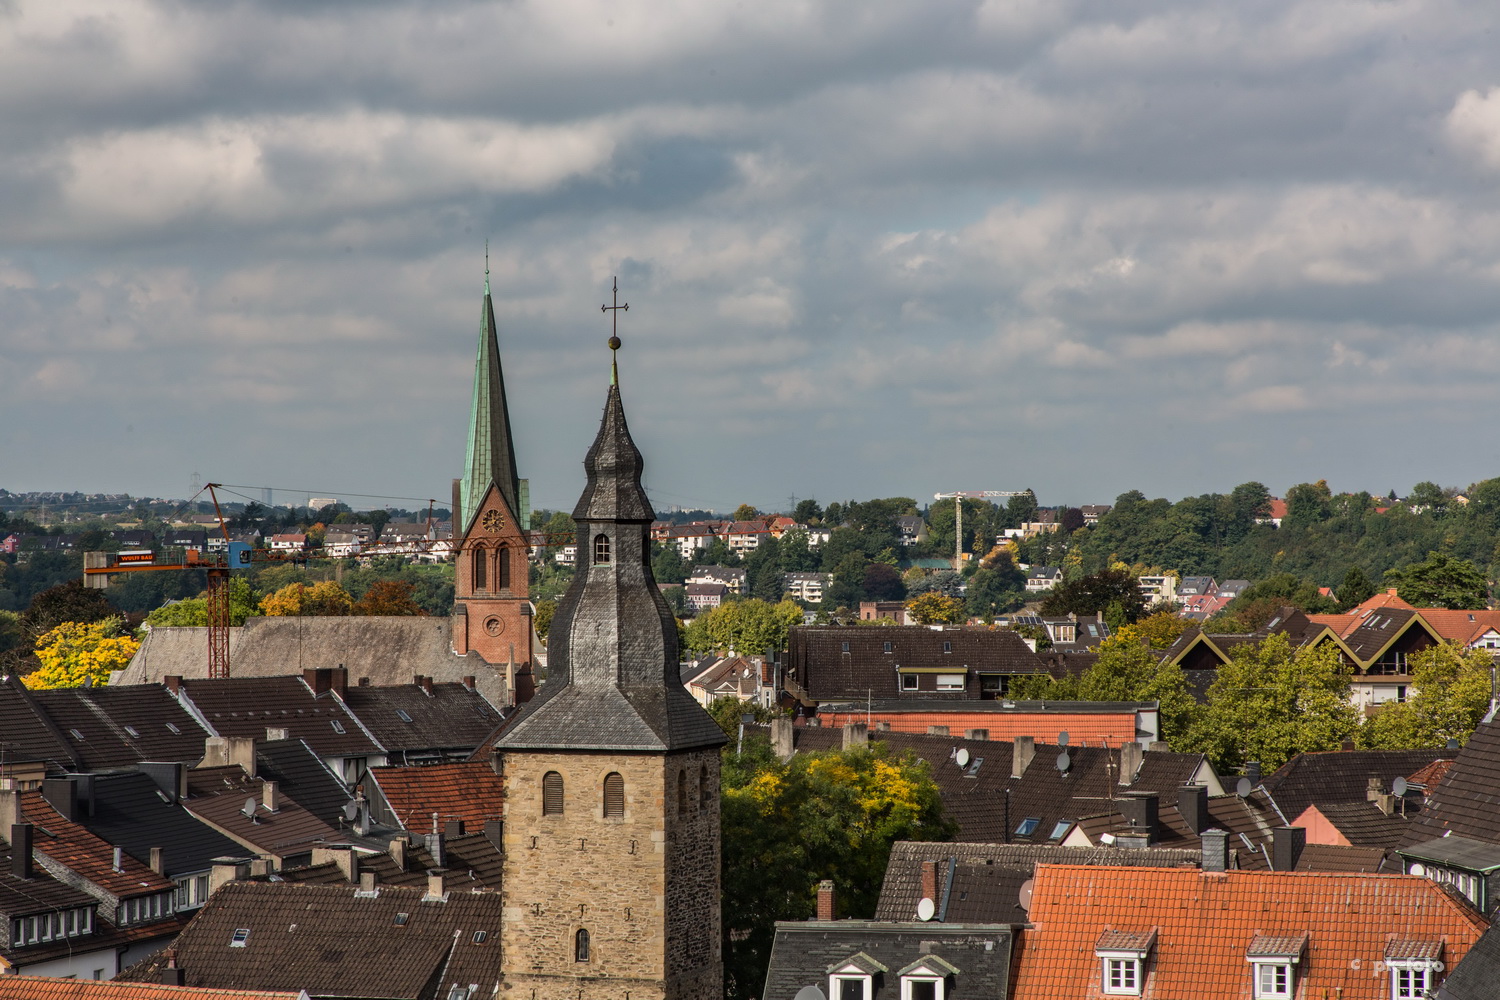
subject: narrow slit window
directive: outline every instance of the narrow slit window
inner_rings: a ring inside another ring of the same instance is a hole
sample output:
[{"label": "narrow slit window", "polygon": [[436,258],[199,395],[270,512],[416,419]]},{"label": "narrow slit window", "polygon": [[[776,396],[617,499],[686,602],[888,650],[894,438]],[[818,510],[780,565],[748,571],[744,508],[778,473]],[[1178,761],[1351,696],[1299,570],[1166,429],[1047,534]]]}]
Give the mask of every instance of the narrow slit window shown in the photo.
[{"label": "narrow slit window", "polygon": [[510,553],[507,547],[501,545],[496,552],[496,572],[497,590],[508,590],[511,584],[510,559]]},{"label": "narrow slit window", "polygon": [[548,771],[543,778],[543,794],[542,811],[543,815],[561,815],[564,811],[564,788],[563,779],[560,773],[555,771]]},{"label": "narrow slit window", "polygon": [[604,787],[603,811],[606,818],[621,818],[624,814],[624,783],[623,778],[619,773],[613,772],[605,776]]},{"label": "narrow slit window", "polygon": [[481,547],[473,549],[472,556],[472,562],[473,590],[482,591],[488,589],[487,572],[487,559],[488,553]]},{"label": "narrow slit window", "polygon": [[589,932],[585,929],[580,928],[576,933],[575,938],[575,962],[590,962],[590,939]]},{"label": "narrow slit window", "polygon": [[593,546],[593,562],[597,565],[605,565],[611,563],[611,555],[610,540],[607,535],[602,533],[595,536]]},{"label": "narrow slit window", "polygon": [[699,782],[699,812],[708,811],[710,804],[710,791],[709,774],[707,765],[700,767]]}]

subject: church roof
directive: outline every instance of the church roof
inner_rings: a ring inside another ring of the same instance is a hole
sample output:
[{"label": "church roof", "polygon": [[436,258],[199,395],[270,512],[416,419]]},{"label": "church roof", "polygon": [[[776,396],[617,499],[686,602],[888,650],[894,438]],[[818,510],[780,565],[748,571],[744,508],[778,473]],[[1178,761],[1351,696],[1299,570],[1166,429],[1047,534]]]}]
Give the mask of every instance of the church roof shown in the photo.
[{"label": "church roof", "polygon": [[464,471],[460,492],[460,530],[466,530],[470,526],[490,485],[494,483],[512,513],[519,517],[524,515],[520,505],[520,490],[509,420],[492,299],[486,276],[470,416],[470,425]]},{"label": "church roof", "polygon": [[676,624],[654,580],[649,559],[649,527],[655,516],[640,482],[643,461],[629,434],[617,383],[610,386],[599,432],[585,459],[587,484],[573,515],[585,542],[597,532],[611,540],[609,558],[581,567],[558,607],[550,633],[549,680],[494,745],[499,750],[526,748],[660,751],[723,745],[727,737],[681,684]]}]

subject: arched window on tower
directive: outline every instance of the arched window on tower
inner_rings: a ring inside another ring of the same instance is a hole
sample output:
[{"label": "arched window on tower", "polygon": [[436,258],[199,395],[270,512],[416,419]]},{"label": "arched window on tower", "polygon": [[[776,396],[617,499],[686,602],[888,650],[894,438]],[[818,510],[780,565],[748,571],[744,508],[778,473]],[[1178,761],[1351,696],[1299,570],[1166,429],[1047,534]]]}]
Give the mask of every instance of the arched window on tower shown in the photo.
[{"label": "arched window on tower", "polygon": [[623,778],[618,772],[612,772],[606,776],[604,781],[603,814],[605,818],[619,818],[624,816],[624,785]]},{"label": "arched window on tower", "polygon": [[687,775],[685,770],[679,770],[677,778],[677,811],[679,815],[685,815],[687,811],[688,794],[687,789]]},{"label": "arched window on tower", "polygon": [[509,590],[511,583],[510,553],[508,548],[502,545],[496,551],[496,582],[498,590]]},{"label": "arched window on tower", "polygon": [[562,775],[555,771],[549,771],[544,774],[542,784],[542,815],[561,815],[564,811],[564,787]]},{"label": "arched window on tower", "polygon": [[610,538],[602,533],[595,536],[593,546],[593,563],[597,565],[609,564],[611,560]]},{"label": "arched window on tower", "polygon": [[476,591],[483,591],[488,589],[487,574],[487,568],[488,552],[482,547],[476,547],[472,552],[472,588]]},{"label": "arched window on tower", "polygon": [[589,932],[585,929],[580,928],[576,933],[575,938],[575,962],[590,962],[590,939]]},{"label": "arched window on tower", "polygon": [[699,812],[708,811],[710,804],[710,795],[709,774],[708,769],[705,765],[700,768],[699,783]]}]

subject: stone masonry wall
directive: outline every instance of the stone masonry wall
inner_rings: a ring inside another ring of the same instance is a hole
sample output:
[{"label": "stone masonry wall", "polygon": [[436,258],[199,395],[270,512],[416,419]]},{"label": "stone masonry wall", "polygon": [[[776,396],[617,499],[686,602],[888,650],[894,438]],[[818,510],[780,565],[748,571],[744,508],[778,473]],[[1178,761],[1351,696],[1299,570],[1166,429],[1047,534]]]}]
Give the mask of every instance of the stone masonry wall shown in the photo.
[{"label": "stone masonry wall", "polygon": [[[713,751],[669,755],[592,752],[527,752],[504,753],[499,764],[505,785],[504,851],[503,999],[534,1000],[718,1000],[722,995],[719,919],[718,754]],[[625,816],[607,819],[603,815],[603,780],[613,771],[624,778]],[[564,813],[542,816],[542,781],[547,771],[557,771],[564,778]],[[677,771],[687,772],[688,809],[677,815]],[[575,960],[576,934],[581,928],[590,933],[589,961]],[[706,766],[711,786],[707,809],[699,811],[699,777]]]}]

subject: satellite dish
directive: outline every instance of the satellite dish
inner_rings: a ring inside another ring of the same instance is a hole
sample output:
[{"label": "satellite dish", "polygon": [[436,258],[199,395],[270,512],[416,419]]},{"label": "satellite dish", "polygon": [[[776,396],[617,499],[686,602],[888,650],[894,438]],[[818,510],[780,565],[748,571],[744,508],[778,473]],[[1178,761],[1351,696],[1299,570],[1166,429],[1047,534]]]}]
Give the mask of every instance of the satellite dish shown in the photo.
[{"label": "satellite dish", "polygon": [[970,752],[965,748],[961,748],[956,751],[955,761],[960,768],[966,768],[970,761]]},{"label": "satellite dish", "polygon": [[822,992],[816,985],[808,985],[799,990],[795,996],[794,1000],[827,1000]]},{"label": "satellite dish", "polygon": [[1034,879],[1026,879],[1019,888],[1019,906],[1028,913],[1031,905],[1034,886]]},{"label": "satellite dish", "polygon": [[1397,776],[1393,781],[1391,788],[1392,794],[1398,797],[1405,796],[1408,790],[1408,783],[1406,778]]},{"label": "satellite dish", "polygon": [[1061,772],[1067,773],[1071,765],[1071,759],[1068,753],[1065,751],[1058,755],[1055,766]]},{"label": "satellite dish", "polygon": [[256,801],[253,797],[247,799],[241,810],[241,814],[247,818],[254,818],[256,811]]},{"label": "satellite dish", "polygon": [[1248,797],[1251,793],[1253,789],[1253,785],[1248,777],[1241,777],[1236,784],[1236,793],[1239,797],[1244,798]]},{"label": "satellite dish", "polygon": [[1420,863],[1412,863],[1408,869],[1408,873],[1415,876],[1425,876],[1427,873],[1425,866]]},{"label": "satellite dish", "polygon": [[343,807],[342,812],[345,820],[350,822],[354,821],[358,814],[358,804],[353,800],[351,800]]},{"label": "satellite dish", "polygon": [[1067,731],[1061,731],[1058,736],[1057,744],[1061,747],[1066,747],[1069,743],[1069,735]]},{"label": "satellite dish", "polygon": [[917,917],[923,922],[932,920],[936,912],[936,907],[934,901],[930,898],[924,897],[918,901],[917,910]]},{"label": "satellite dish", "polygon": [[90,675],[85,677],[82,683],[83,688],[87,689],[92,687],[94,683],[94,677]]}]

